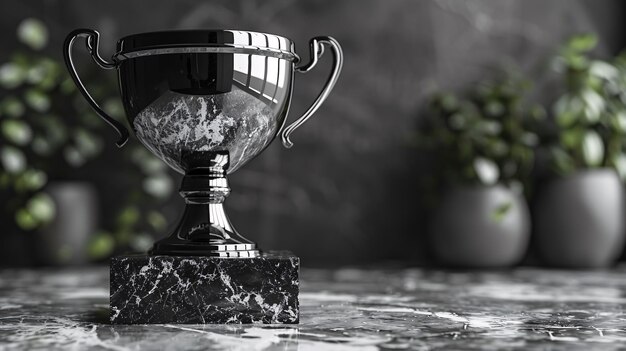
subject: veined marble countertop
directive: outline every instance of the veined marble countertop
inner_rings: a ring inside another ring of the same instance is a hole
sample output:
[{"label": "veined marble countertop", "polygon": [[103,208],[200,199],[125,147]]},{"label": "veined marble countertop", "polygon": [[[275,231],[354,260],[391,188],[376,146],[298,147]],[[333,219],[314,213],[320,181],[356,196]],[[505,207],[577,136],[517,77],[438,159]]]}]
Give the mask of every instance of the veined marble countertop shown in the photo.
[{"label": "veined marble countertop", "polygon": [[416,269],[394,270],[370,270],[350,269],[328,270],[302,270],[300,300],[301,312],[300,325],[153,325],[113,326],[108,324],[108,267],[96,267],[77,270],[0,270],[0,350],[25,349],[178,350],[342,350],[513,349],[617,349],[626,347],[626,267],[605,271],[566,271],[531,269],[491,272],[462,272]]}]

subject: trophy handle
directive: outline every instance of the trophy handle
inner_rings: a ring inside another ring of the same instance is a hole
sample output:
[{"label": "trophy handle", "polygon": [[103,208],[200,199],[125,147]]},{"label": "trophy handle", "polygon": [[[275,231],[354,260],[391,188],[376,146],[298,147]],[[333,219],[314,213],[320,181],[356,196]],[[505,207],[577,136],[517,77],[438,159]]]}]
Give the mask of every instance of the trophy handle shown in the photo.
[{"label": "trophy handle", "polygon": [[329,46],[333,53],[333,68],[325,86],[314,102],[309,108],[301,117],[284,129],[281,135],[284,147],[291,148],[293,144],[290,139],[290,135],[313,115],[329,95],[337,81],[343,64],[343,53],[340,45],[334,38],[326,36],[321,36],[311,39],[310,44],[310,62],[302,66],[296,67],[296,71],[303,73],[309,72],[313,68],[324,53],[324,46]]},{"label": "trophy handle", "polygon": [[64,42],[64,48],[63,53],[66,66],[75,84],[83,96],[99,116],[107,123],[116,130],[119,135],[119,139],[116,143],[117,147],[121,147],[127,142],[129,137],[129,133],[125,126],[105,113],[90,95],[81,81],[76,71],[72,57],[72,48],[75,40],[80,37],[86,38],[86,46],[96,64],[104,69],[112,69],[117,68],[117,63],[104,60],[99,54],[99,32],[89,29],[76,29],[67,36]]}]

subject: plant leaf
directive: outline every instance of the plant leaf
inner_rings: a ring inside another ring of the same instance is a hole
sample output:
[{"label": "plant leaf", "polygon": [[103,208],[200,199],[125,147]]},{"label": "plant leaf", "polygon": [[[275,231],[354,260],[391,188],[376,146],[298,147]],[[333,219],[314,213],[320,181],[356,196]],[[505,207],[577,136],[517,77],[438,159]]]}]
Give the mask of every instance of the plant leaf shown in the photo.
[{"label": "plant leaf", "polygon": [[54,218],[56,211],[56,207],[54,202],[50,196],[44,193],[38,193],[31,198],[27,203],[26,208],[33,218],[37,219],[41,223],[45,223],[50,221]]},{"label": "plant leaf", "polygon": [[171,179],[167,174],[163,173],[163,174],[154,175],[144,180],[143,184],[143,188],[145,192],[157,198],[165,198],[169,196],[173,190],[173,183]]},{"label": "plant leaf", "polygon": [[560,137],[560,142],[566,147],[570,149],[578,148],[583,142],[584,136],[584,128],[569,128],[571,129],[566,129],[561,132]]},{"label": "plant leaf", "polygon": [[580,34],[574,36],[570,38],[566,44],[567,48],[579,52],[585,52],[590,50],[594,48],[597,44],[597,37],[593,34]]},{"label": "plant leaf", "polygon": [[494,222],[499,223],[501,223],[506,217],[506,216],[509,212],[513,206],[513,203],[509,201],[506,202],[501,204],[494,209],[491,214],[491,218]]},{"label": "plant leaf", "polygon": [[165,229],[167,225],[167,221],[163,215],[160,212],[156,211],[150,211],[147,216],[147,222],[151,225],[153,229],[157,231],[161,231]]},{"label": "plant leaf", "polygon": [[44,48],[48,41],[48,32],[47,28],[44,23],[37,19],[31,18],[27,18],[22,21],[18,26],[17,31],[17,36],[20,41],[35,50],[39,50]]},{"label": "plant leaf", "polygon": [[0,161],[4,169],[9,173],[18,173],[24,170],[26,166],[26,159],[22,151],[14,147],[10,146],[4,146],[0,151]]},{"label": "plant leaf", "polygon": [[575,169],[575,165],[574,161],[570,155],[564,150],[559,147],[551,147],[550,152],[554,161],[555,171],[559,174],[563,176],[572,173]]},{"label": "plant leaf", "polygon": [[21,117],[25,111],[25,108],[22,102],[13,96],[6,96],[0,103],[0,113],[13,118]]},{"label": "plant leaf", "polygon": [[45,185],[47,181],[47,177],[46,173],[40,170],[28,169],[21,175],[20,179],[24,186],[26,190],[37,190],[41,188]]},{"label": "plant leaf", "polygon": [[27,104],[34,110],[40,112],[44,112],[49,109],[51,104],[50,100],[48,96],[42,92],[34,89],[30,89],[25,93],[24,98]]},{"label": "plant leaf", "polygon": [[108,256],[112,253],[115,246],[115,241],[113,237],[110,233],[106,232],[99,232],[91,239],[88,245],[88,255],[93,259],[100,259],[104,258]]},{"label": "plant leaf", "polygon": [[560,97],[554,105],[554,113],[556,116],[556,121],[559,126],[565,129],[575,123],[585,107],[581,100],[575,96],[564,95]]},{"label": "plant leaf", "polygon": [[614,158],[613,163],[614,166],[621,179],[626,182],[626,155],[622,154],[619,154]]},{"label": "plant leaf", "polygon": [[613,115],[612,122],[613,125],[616,130],[622,132],[626,132],[626,111],[624,110],[620,110],[622,111],[618,111]]},{"label": "plant leaf", "polygon": [[602,140],[600,136],[593,130],[588,130],[585,134],[583,141],[582,150],[584,159],[587,165],[593,167],[597,167],[601,165],[604,157],[604,145]]},{"label": "plant leaf", "polygon": [[15,144],[19,146],[23,146],[29,143],[32,139],[32,131],[29,125],[22,120],[11,119],[2,121],[0,128],[5,138]]},{"label": "plant leaf", "polygon": [[591,89],[585,89],[582,93],[582,98],[585,103],[585,117],[589,123],[593,123],[598,122],[604,110],[605,106],[605,101],[598,93]]},{"label": "plant leaf", "polygon": [[133,250],[137,252],[145,252],[149,250],[151,248],[154,241],[152,237],[145,233],[140,233],[133,235],[133,236],[130,241],[130,245]]},{"label": "plant leaf", "polygon": [[65,159],[71,166],[75,167],[79,167],[83,165],[86,161],[86,159],[84,155],[75,147],[71,146],[68,146],[64,148],[63,153]]},{"label": "plant leaf", "polygon": [[0,66],[0,84],[3,88],[8,89],[14,89],[22,84],[25,78],[25,74],[21,67],[14,63],[10,62]]},{"label": "plant leaf", "polygon": [[615,66],[609,63],[602,61],[593,61],[590,66],[590,73],[596,76],[607,80],[611,80],[619,77],[620,72]]},{"label": "plant leaf", "polygon": [[529,147],[535,147],[539,145],[539,139],[538,135],[533,132],[523,132],[523,133],[520,138],[520,141],[525,145]]},{"label": "plant leaf", "polygon": [[99,153],[102,148],[102,143],[100,139],[96,136],[84,129],[80,128],[75,131],[74,138],[76,142],[76,147],[80,154],[86,157],[92,157]]},{"label": "plant leaf", "polygon": [[36,218],[35,218],[25,209],[19,209],[15,214],[15,220],[17,224],[21,229],[26,230],[31,230],[36,228],[39,224],[39,223]]},{"label": "plant leaf", "polygon": [[491,160],[481,157],[477,157],[474,161],[474,170],[482,184],[491,185],[497,183],[499,179],[500,174],[499,169],[496,163]]},{"label": "plant leaf", "polygon": [[132,206],[128,206],[122,210],[118,216],[117,220],[117,224],[121,227],[126,228],[130,228],[136,224],[140,217],[140,212],[136,207]]}]

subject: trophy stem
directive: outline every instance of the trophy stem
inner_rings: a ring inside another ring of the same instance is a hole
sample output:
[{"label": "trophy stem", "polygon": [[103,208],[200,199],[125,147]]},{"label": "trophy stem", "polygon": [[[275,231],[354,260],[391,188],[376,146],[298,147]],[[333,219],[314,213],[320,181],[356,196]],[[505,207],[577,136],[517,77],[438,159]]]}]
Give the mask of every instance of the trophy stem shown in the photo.
[{"label": "trophy stem", "polygon": [[[224,210],[223,202],[230,193],[225,171],[228,167],[229,159],[227,153],[211,153],[208,158],[208,166],[191,168],[182,180],[180,192],[186,203],[185,211],[177,227],[170,236],[155,243],[149,254],[154,255],[165,255],[186,256],[190,255],[203,256],[236,257],[256,257],[260,255],[255,243],[240,235],[233,227]],[[202,155],[201,159],[205,159],[206,155]]]}]

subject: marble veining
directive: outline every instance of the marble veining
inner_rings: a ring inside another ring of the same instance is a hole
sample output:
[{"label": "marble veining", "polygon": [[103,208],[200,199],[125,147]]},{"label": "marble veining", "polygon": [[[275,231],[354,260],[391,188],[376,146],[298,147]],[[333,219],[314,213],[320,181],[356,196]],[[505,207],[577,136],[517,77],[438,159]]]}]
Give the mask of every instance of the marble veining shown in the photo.
[{"label": "marble veining", "polygon": [[263,150],[275,136],[279,127],[274,104],[269,103],[234,85],[230,92],[216,95],[189,95],[167,92],[135,116],[133,123],[137,138],[151,151],[178,172],[185,173],[185,156],[200,152],[219,151],[229,150],[230,162],[229,173],[233,172]]},{"label": "marble veining", "polygon": [[142,255],[118,256],[111,259],[111,281],[110,316],[112,324],[215,323],[260,323],[271,324],[285,323],[289,324],[298,323],[299,258],[288,252],[264,252],[257,258],[229,258],[194,256],[150,256]]},{"label": "marble veining", "polygon": [[107,267],[94,267],[77,270],[5,270],[0,272],[0,349],[13,349],[182,350],[403,350],[455,349],[584,350],[592,349],[613,350],[622,349],[626,342],[626,266],[607,271],[568,271],[529,269],[497,272],[463,272],[415,269],[363,270],[357,269],[321,270],[303,269],[301,273],[300,325],[110,325],[109,320]]}]

